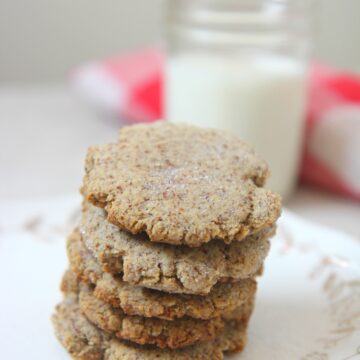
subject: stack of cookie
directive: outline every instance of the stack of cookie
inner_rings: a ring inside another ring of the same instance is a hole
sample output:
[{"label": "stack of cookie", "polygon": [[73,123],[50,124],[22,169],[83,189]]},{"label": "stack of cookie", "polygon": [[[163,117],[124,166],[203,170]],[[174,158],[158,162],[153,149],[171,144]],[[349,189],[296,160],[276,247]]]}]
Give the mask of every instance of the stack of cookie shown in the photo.
[{"label": "stack of cookie", "polygon": [[256,276],[260,275],[280,211],[280,198],[263,187],[269,173],[267,165],[246,145],[237,138],[219,131],[162,123],[152,125],[140,125],[121,129],[118,143],[91,147],[87,155],[82,193],[84,197],[80,224],[68,238],[67,246],[70,268],[63,277],[62,286],[64,301],[57,306],[53,321],[57,337],[75,359],[131,359],[202,359],[213,360],[222,359],[224,352],[241,351],[245,345],[247,325],[253,309],[256,289]]}]

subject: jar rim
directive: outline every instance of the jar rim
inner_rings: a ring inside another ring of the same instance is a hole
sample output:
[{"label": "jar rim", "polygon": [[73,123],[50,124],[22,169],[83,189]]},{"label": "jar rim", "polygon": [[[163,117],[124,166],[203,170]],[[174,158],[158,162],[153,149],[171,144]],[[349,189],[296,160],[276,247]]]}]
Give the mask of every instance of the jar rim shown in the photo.
[{"label": "jar rim", "polygon": [[166,11],[169,41],[168,45],[175,41],[185,44],[219,47],[226,47],[230,46],[260,48],[280,48],[297,42],[299,47],[309,49],[308,32],[310,26],[308,12],[312,0],[208,0],[168,0],[167,13]]}]

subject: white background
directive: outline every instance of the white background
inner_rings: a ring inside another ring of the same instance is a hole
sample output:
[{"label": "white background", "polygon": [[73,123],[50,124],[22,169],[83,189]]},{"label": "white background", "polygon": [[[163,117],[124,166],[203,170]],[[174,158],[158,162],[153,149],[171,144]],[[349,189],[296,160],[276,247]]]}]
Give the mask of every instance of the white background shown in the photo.
[{"label": "white background", "polygon": [[[104,1],[72,0],[51,1],[47,0],[0,0],[0,82],[35,82],[54,81],[63,79],[74,66],[86,60],[116,54],[125,49],[144,46],[158,41],[161,33],[161,6],[164,0],[108,0]],[[339,66],[360,71],[360,18],[360,0],[313,0],[316,5],[316,26],[314,34],[315,56]]]}]

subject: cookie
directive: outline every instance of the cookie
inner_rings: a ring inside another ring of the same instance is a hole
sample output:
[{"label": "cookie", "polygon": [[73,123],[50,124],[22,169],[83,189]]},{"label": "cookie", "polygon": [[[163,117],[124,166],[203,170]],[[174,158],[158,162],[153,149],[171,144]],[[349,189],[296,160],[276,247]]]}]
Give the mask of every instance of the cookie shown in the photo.
[{"label": "cookie", "polygon": [[201,319],[209,319],[230,311],[242,305],[256,290],[256,281],[251,278],[233,283],[220,283],[214,286],[210,293],[206,296],[202,296],[182,294],[172,294],[135,286],[131,286],[123,281],[120,276],[114,276],[108,273],[104,273],[101,269],[99,265],[86,249],[77,230],[67,240],[67,251],[71,268],[80,280],[95,285],[94,295],[115,307],[120,307],[127,315],[137,315],[147,317],[156,317],[169,320],[186,316]]},{"label": "cookie", "polygon": [[[220,317],[215,318],[208,320],[201,320],[185,317],[174,321],[164,320],[156,318],[146,318],[138,316],[130,316],[125,314],[121,309],[115,308],[94,296],[92,287],[81,283],[77,283],[66,272],[62,282],[62,290],[65,290],[65,296],[73,295],[77,295],[80,309],[81,311],[90,321],[101,329],[112,334],[119,339],[128,340],[140,344],[152,344],[162,348],[178,348],[190,345],[199,341],[208,341],[214,339],[216,335],[222,331],[224,326],[224,320]],[[243,312],[237,311],[237,314],[244,320],[251,315],[251,309],[244,303]],[[236,315],[230,314],[231,318]],[[248,302],[253,301],[250,298]]]},{"label": "cookie", "polygon": [[217,130],[205,129],[163,122],[152,125],[140,125],[120,129],[119,143],[91,147],[87,152],[84,181],[82,191],[84,197],[95,205],[106,208],[108,220],[121,228],[135,234],[145,232],[152,241],[179,245],[184,244],[192,247],[196,247],[213,239],[220,239],[227,243],[242,239],[274,223],[280,214],[280,197],[268,190],[262,188],[269,174],[267,164],[258,158],[252,149],[236,137]]},{"label": "cookie", "polygon": [[104,352],[111,340],[111,336],[104,332],[100,331],[85,318],[85,316],[81,315],[76,296],[70,296],[56,307],[52,320],[56,336],[60,342],[66,349],[74,359],[81,360],[97,360],[104,359]]},{"label": "cookie", "polygon": [[[220,317],[215,318],[208,320],[201,320],[185,317],[172,321],[155,318],[148,318],[137,316],[130,316],[125,314],[122,310],[115,308],[101,300],[97,299],[90,288],[83,285],[80,287],[79,300],[80,310],[90,321],[101,329],[111,334],[120,339],[129,340],[138,344],[148,344],[155,345],[161,348],[167,347],[174,349],[188,346],[200,341],[208,341],[212,340],[223,330],[224,324],[224,320]],[[248,317],[248,314],[243,315]]]},{"label": "cookie", "polygon": [[274,231],[272,227],[264,229],[257,234],[248,237],[242,241],[227,245],[217,239],[197,248],[190,248],[186,246],[174,246],[149,242],[144,235],[132,235],[107,222],[105,211],[89,204],[84,204],[81,225],[81,233],[86,246],[102,266],[104,271],[114,273],[122,273],[122,279],[131,284],[172,293],[208,294],[216,283],[226,280],[237,280],[247,278],[254,275],[260,268],[269,250],[269,241],[267,240]]},{"label": "cookie", "polygon": [[66,300],[56,307],[55,313],[52,318],[53,325],[55,329],[55,333],[58,339],[74,359],[79,360],[151,360],[159,359],[168,360],[223,360],[223,352],[233,352],[243,350],[246,342],[246,331],[247,323],[234,320],[227,320],[224,330],[218,338],[213,341],[200,343],[181,349],[161,349],[151,346],[143,346],[114,339],[91,323],[87,319],[80,311],[79,306],[74,296],[69,296]]}]

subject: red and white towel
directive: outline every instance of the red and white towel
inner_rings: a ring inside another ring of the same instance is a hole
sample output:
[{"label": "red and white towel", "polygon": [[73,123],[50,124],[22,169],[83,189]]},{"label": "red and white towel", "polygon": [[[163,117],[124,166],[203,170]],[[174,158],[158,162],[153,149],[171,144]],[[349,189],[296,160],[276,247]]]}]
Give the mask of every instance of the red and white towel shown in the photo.
[{"label": "red and white towel", "polygon": [[75,70],[72,79],[75,88],[89,100],[96,104],[103,109],[111,112],[126,120],[136,122],[149,122],[162,117],[162,104],[163,70],[164,57],[161,51],[154,49],[147,49],[95,62],[91,62]]},{"label": "red and white towel", "polygon": [[[301,174],[302,180],[356,199],[360,201],[360,78],[353,74],[342,73],[318,64],[314,64],[311,71],[307,123]],[[161,51],[153,49],[139,51],[84,65],[75,71],[73,77],[73,82],[76,88],[90,100],[105,110],[110,111],[131,122],[150,122],[163,117],[163,98],[164,56]]]},{"label": "red and white towel", "polygon": [[360,78],[350,74],[340,73],[320,65],[314,65],[312,69],[309,94],[308,114],[302,170],[302,176],[303,180],[351,197],[360,200]]}]

